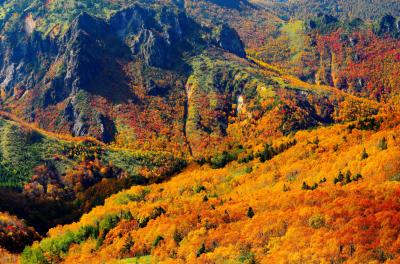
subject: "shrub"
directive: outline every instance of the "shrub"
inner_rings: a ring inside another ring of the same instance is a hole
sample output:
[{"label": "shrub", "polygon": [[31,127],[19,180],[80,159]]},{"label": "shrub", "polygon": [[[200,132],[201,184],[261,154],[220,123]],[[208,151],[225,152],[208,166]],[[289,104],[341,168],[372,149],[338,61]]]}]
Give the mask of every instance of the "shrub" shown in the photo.
[{"label": "shrub", "polygon": [[153,242],[152,245],[153,247],[157,247],[160,242],[164,240],[164,237],[160,236],[159,234]]},{"label": "shrub", "polygon": [[264,149],[257,155],[260,157],[260,161],[263,162],[270,160],[277,154],[275,150],[272,146],[272,145],[267,143],[267,144],[264,145]]},{"label": "shrub", "polygon": [[338,175],[334,180],[334,184],[340,183],[343,182],[344,178],[344,176],[342,172],[340,170]]},{"label": "shrub", "polygon": [[310,218],[308,222],[309,222],[309,226],[315,229],[318,229],[325,226],[325,220],[323,216],[319,215],[315,215]]},{"label": "shrub", "polygon": [[247,217],[249,218],[253,218],[255,214],[253,208],[251,207],[249,207],[247,213]]},{"label": "shrub", "polygon": [[400,173],[398,173],[390,177],[390,181],[400,181]]},{"label": "shrub", "polygon": [[388,144],[386,138],[384,137],[380,139],[378,143],[378,148],[381,150],[386,150],[388,148]]},{"label": "shrub", "polygon": [[361,160],[367,159],[369,157],[368,153],[367,153],[365,148],[364,148],[362,153],[361,156]]},{"label": "shrub", "polygon": [[251,173],[253,170],[254,169],[250,166],[249,166],[245,168],[245,172],[247,173]]},{"label": "shrub", "polygon": [[229,153],[226,151],[223,152],[212,157],[210,160],[211,167],[214,169],[222,168],[224,167],[230,162],[237,159],[237,157],[235,154]]},{"label": "shrub", "polygon": [[257,263],[256,261],[255,254],[248,250],[242,250],[239,259],[240,262],[243,263],[253,264]]},{"label": "shrub", "polygon": [[173,234],[173,238],[177,245],[179,245],[179,243],[183,240],[184,236],[182,233],[177,230],[175,230]]},{"label": "shrub", "polygon": [[108,232],[118,224],[120,220],[118,216],[114,215],[107,215],[106,217],[102,219],[99,223],[99,228],[100,236],[97,242],[97,248],[99,248],[102,244]]},{"label": "shrub", "polygon": [[206,253],[206,248],[204,243],[203,242],[200,248],[199,248],[196,254],[196,257],[200,257],[200,255],[201,255],[205,253]]},{"label": "shrub", "polygon": [[99,234],[99,229],[97,225],[96,226],[96,227],[89,225],[85,226],[82,226],[75,235],[75,242],[77,243],[81,243],[85,241],[89,238],[97,238]]},{"label": "shrub", "polygon": [[45,257],[42,250],[40,248],[26,247],[25,248],[21,255],[21,259],[20,260],[22,264],[47,264],[49,263]]},{"label": "shrub", "polygon": [[254,156],[253,153],[250,153],[250,154],[243,157],[239,158],[238,162],[241,163],[247,163],[253,160],[254,160]]},{"label": "shrub", "polygon": [[193,191],[196,193],[199,193],[203,191],[206,191],[206,188],[202,185],[197,185],[193,187]]}]

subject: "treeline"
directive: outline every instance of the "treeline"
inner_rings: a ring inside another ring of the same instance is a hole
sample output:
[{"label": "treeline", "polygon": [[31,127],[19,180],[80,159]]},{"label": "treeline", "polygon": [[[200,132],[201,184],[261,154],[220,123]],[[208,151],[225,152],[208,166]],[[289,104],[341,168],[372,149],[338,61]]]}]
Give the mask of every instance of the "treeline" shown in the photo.
[{"label": "treeline", "polygon": [[341,19],[345,19],[360,18],[366,20],[375,20],[380,18],[387,14],[391,14],[395,16],[400,16],[400,8],[398,0],[373,0],[369,1],[361,0],[350,0],[346,1],[332,0],[297,0],[283,3],[273,3],[271,7],[279,12],[283,18],[287,19],[293,17],[302,19],[311,17],[321,13],[331,14]]},{"label": "treeline", "polygon": [[271,143],[265,143],[261,151],[255,153],[251,150],[249,154],[246,154],[246,150],[240,145],[230,151],[225,151],[218,153],[211,157],[198,159],[197,162],[198,164],[202,165],[207,163],[214,169],[224,168],[228,163],[234,161],[238,161],[238,163],[247,163],[257,158],[262,162],[270,160],[275,156],[283,152],[288,149],[297,144],[296,138],[275,146]]}]

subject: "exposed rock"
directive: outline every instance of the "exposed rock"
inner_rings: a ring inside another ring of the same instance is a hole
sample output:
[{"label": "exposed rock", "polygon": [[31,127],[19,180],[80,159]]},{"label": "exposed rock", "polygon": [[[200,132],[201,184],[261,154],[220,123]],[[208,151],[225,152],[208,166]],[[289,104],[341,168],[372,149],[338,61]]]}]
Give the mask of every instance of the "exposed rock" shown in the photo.
[{"label": "exposed rock", "polygon": [[381,19],[379,29],[379,34],[382,35],[392,35],[394,36],[398,34],[399,32],[398,27],[396,24],[396,18],[390,15],[386,15]]},{"label": "exposed rock", "polygon": [[[66,50],[61,50],[59,57],[63,57],[66,65],[66,70],[63,87],[66,97],[76,93],[80,90],[85,90],[94,94],[98,94],[115,101],[126,99],[132,96],[129,91],[128,82],[119,61],[125,59],[128,49],[112,32],[109,24],[102,20],[83,13],[73,23],[63,40],[63,46]],[[111,91],[111,87],[117,87],[118,91]],[[105,72],[114,76],[113,81]]]},{"label": "exposed rock", "polygon": [[[237,33],[226,25],[220,28],[216,37],[211,36],[212,30],[203,27],[187,16],[185,12],[169,7],[162,7],[156,9],[135,5],[113,14],[109,20],[101,19],[85,13],[81,14],[74,19],[65,33],[55,36],[44,37],[42,33],[37,32],[34,17],[28,13],[22,16],[23,20],[11,31],[3,32],[4,36],[0,44],[0,88],[6,99],[18,100],[22,94],[26,94],[25,116],[32,114],[32,121],[39,122],[45,129],[65,129],[69,123],[71,134],[77,136],[94,135],[105,141],[112,141],[116,132],[112,119],[99,116],[99,109],[87,107],[91,100],[97,100],[98,96],[104,98],[106,102],[114,105],[135,104],[140,102],[133,87],[145,87],[147,94],[153,96],[166,96],[173,87],[171,83],[158,84],[152,80],[153,76],[159,76],[165,69],[172,75],[185,79],[191,71],[185,61],[188,57],[196,55],[211,47],[217,46],[241,57],[245,57],[244,46]],[[67,106],[53,115],[62,119],[59,123],[43,119],[42,113],[62,102]],[[81,92],[86,95],[83,103],[78,103],[75,99]],[[25,93],[24,89],[33,91],[30,93]],[[56,123],[56,127],[45,127]],[[18,91],[18,95],[13,95],[14,91]]]},{"label": "exposed rock", "polygon": [[222,27],[217,30],[216,37],[216,41],[219,46],[220,47],[230,52],[235,54],[240,57],[245,57],[246,55],[244,48],[244,45],[240,38],[238,34],[235,30],[224,24]]},{"label": "exposed rock", "polygon": [[18,85],[26,87],[28,89],[32,89],[38,84],[45,74],[48,63],[46,58],[52,58],[56,55],[57,51],[55,43],[48,38],[42,38],[42,36],[36,32],[34,32],[28,36],[23,35],[5,36],[0,43],[0,85],[8,97],[13,95],[13,88]]},{"label": "exposed rock", "polygon": [[116,127],[112,119],[109,118],[103,115],[100,115],[101,128],[102,140],[103,142],[108,143],[109,143],[115,140],[115,136],[117,132]]},{"label": "exposed rock", "polygon": [[73,122],[76,118],[73,104],[70,101],[65,108],[64,110],[64,114],[63,117],[69,122]]},{"label": "exposed rock", "polygon": [[143,28],[140,32],[137,38],[133,42],[132,52],[142,58],[143,58],[145,62],[149,65],[162,68],[166,68],[168,65],[168,61],[169,61],[167,56],[168,44],[160,35],[156,35],[151,31]]},{"label": "exposed rock", "polygon": [[338,21],[339,20],[335,17],[327,14],[324,14],[320,13],[319,15],[318,13],[318,18],[320,19],[322,23],[326,25],[334,23],[337,23]]},{"label": "exposed rock", "polygon": [[[191,49],[190,42],[194,42],[191,38],[196,35],[195,32],[201,28],[193,21],[187,17],[185,13],[178,12],[170,8],[164,7],[161,10],[158,18],[156,19],[157,14],[152,10],[146,9],[135,5],[131,7],[115,14],[110,20],[110,24],[112,28],[117,34],[131,49],[133,55],[143,60],[150,66],[162,68],[169,68],[173,67],[181,56],[182,52],[187,51]],[[195,43],[200,46],[202,42],[198,35]]]},{"label": "exposed rock", "polygon": [[88,135],[89,130],[90,126],[89,126],[87,117],[86,117],[83,115],[79,115],[77,119],[76,119],[72,129],[72,135],[75,136],[84,136]]}]

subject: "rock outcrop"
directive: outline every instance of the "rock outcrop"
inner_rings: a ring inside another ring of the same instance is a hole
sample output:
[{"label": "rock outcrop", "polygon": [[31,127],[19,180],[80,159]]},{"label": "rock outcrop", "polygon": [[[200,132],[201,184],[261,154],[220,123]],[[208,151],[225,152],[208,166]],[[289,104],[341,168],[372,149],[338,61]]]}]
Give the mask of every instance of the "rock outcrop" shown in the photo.
[{"label": "rock outcrop", "polygon": [[228,25],[225,24],[218,28],[216,32],[215,40],[219,47],[232,53],[235,54],[240,57],[245,57],[246,55],[243,42],[241,40],[237,32],[233,29],[228,26]]},{"label": "rock outcrop", "polygon": [[[167,71],[172,72],[186,78],[190,70],[185,61],[188,57],[197,55],[208,49],[221,49],[245,58],[244,46],[235,30],[225,25],[219,28],[216,35],[211,35],[212,30],[203,27],[187,16],[185,12],[166,6],[155,9],[136,4],[129,7],[117,12],[107,20],[83,13],[76,17],[65,32],[58,37],[44,36],[31,27],[26,31],[26,21],[21,21],[20,25],[11,31],[3,28],[4,38],[0,45],[0,87],[4,101],[17,99],[27,92],[31,91],[25,100],[26,107],[22,110],[30,121],[36,121],[48,129],[50,125],[59,124],[62,129],[68,127],[71,134],[77,136],[94,135],[107,142],[113,141],[116,131],[113,119],[89,105],[102,97],[112,105],[141,104],[132,85],[139,82],[139,86],[146,86],[148,96],[166,96],[171,85],[160,85],[144,75],[153,73],[162,74]],[[52,111],[57,121],[44,119],[42,112]],[[141,66],[133,71],[130,67],[135,64]],[[19,97],[15,95],[18,90]]]},{"label": "rock outcrop", "polygon": [[390,15],[383,16],[380,22],[379,29],[378,33],[381,35],[390,35],[394,37],[399,37],[400,35],[400,20],[396,20],[396,18]]}]

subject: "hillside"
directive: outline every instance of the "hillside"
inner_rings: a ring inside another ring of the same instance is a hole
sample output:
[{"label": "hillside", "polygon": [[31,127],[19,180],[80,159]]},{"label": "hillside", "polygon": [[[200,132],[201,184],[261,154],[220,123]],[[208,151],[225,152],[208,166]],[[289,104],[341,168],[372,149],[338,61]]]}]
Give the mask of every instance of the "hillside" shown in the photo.
[{"label": "hillside", "polygon": [[283,18],[292,18],[303,19],[312,17],[318,15],[319,13],[328,14],[345,19],[349,19],[360,18],[366,20],[376,20],[388,14],[395,16],[400,16],[400,8],[397,0],[310,0],[251,0],[250,2],[254,3],[273,10]]},{"label": "hillside", "polygon": [[[106,197],[123,189],[136,184],[145,184],[163,179],[180,170],[185,164],[184,160],[162,152],[143,152],[124,149],[117,149],[102,145],[96,145],[96,141],[86,138],[73,138],[69,141],[67,136],[57,135],[39,130],[30,125],[23,124],[7,119],[0,119],[1,137],[0,141],[1,171],[0,183],[2,195],[0,199],[0,210],[9,212],[25,220],[41,234],[45,234],[50,227],[78,219],[82,213],[87,212],[93,207],[102,203]],[[0,246],[7,246],[9,242],[0,239]],[[23,247],[19,246],[20,251]]]},{"label": "hillside", "polygon": [[309,83],[330,85],[360,97],[365,97],[380,101],[390,101],[398,97],[400,80],[399,79],[400,57],[399,40],[400,32],[398,27],[399,19],[395,17],[388,15],[382,17],[372,24],[359,19],[347,20],[342,20],[330,15],[319,15],[306,20],[291,20],[282,24],[274,36],[269,36],[265,45],[248,51],[249,55],[263,61],[285,69],[290,73]]},{"label": "hillside", "polygon": [[87,0],[2,0],[0,6],[0,263],[42,264],[59,263],[223,263],[400,263],[398,235],[399,152],[400,74],[400,4],[393,0],[310,0]]},{"label": "hillside", "polygon": [[[399,157],[397,112],[345,125],[340,125],[299,132],[291,136],[279,138],[268,145],[259,144],[241,151],[239,159],[220,169],[213,169],[206,165],[192,165],[166,183],[132,188],[109,198],[103,206],[94,209],[77,223],[50,230],[50,237],[24,251],[22,263],[46,263],[29,261],[33,256],[43,260],[44,255],[53,261],[68,263],[96,263],[100,260],[109,263],[129,263],[129,258],[146,259],[158,263],[235,263],[239,262],[260,263],[308,263],[312,261],[357,263],[380,262],[395,263],[399,260],[398,249],[398,202],[395,197],[399,191],[398,176],[400,169],[395,161]],[[245,159],[250,155],[255,159]]]}]

